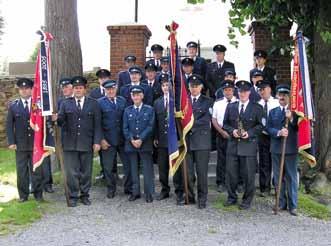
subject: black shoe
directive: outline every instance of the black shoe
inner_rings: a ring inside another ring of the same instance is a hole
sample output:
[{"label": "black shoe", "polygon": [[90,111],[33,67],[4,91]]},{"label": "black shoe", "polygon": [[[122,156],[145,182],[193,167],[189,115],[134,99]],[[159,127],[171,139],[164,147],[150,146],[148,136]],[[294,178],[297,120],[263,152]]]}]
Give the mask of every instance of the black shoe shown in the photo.
[{"label": "black shoe", "polygon": [[142,196],[138,195],[135,195],[131,194],[128,199],[128,201],[134,201],[140,198]]},{"label": "black shoe", "polygon": [[198,209],[205,209],[206,207],[206,202],[204,201],[199,201],[198,204]]},{"label": "black shoe", "polygon": [[20,203],[23,203],[29,200],[27,199],[29,198],[21,198],[17,201]]},{"label": "black shoe", "polygon": [[237,204],[237,201],[233,201],[227,200],[224,204],[223,206],[226,207],[233,206]]},{"label": "black shoe", "polygon": [[67,205],[69,207],[77,207],[77,201],[75,200],[70,200]]},{"label": "black shoe", "polygon": [[165,193],[161,192],[157,198],[158,201],[165,200],[163,199],[169,198],[169,193]]},{"label": "black shoe", "polygon": [[196,204],[196,201],[194,197],[190,197],[188,198],[189,204]]},{"label": "black shoe", "polygon": [[124,190],[124,194],[129,195],[133,194],[132,193],[132,192],[128,190]]},{"label": "black shoe", "polygon": [[222,185],[218,185],[217,187],[217,191],[221,193],[225,192],[226,191],[226,187],[225,186],[221,184]]},{"label": "black shoe", "polygon": [[293,216],[298,216],[297,209],[290,209],[289,213]]},{"label": "black shoe", "polygon": [[152,203],[153,202],[153,198],[152,195],[148,194],[150,195],[146,195],[146,202],[148,203]]},{"label": "black shoe", "polygon": [[180,206],[184,206],[185,205],[185,201],[183,195],[177,195],[176,202],[177,205]]},{"label": "black shoe", "polygon": [[107,198],[111,199],[115,197],[115,192],[111,191],[107,193]]},{"label": "black shoe", "polygon": [[239,205],[239,209],[243,210],[247,210],[250,209],[250,205],[248,204],[242,203]]},{"label": "black shoe", "polygon": [[104,174],[102,173],[100,173],[100,175],[95,177],[95,180],[98,180],[96,181],[100,180],[104,180],[105,178]]},{"label": "black shoe", "polygon": [[85,197],[81,198],[82,205],[83,204],[87,206],[90,206],[91,204],[91,202],[88,197]]},{"label": "black shoe", "polygon": [[55,192],[52,187],[53,186],[48,186],[44,188],[44,191],[48,193],[54,193]]},{"label": "black shoe", "polygon": [[34,198],[36,199],[35,200],[38,202],[43,202],[44,200],[42,196],[38,196]]}]

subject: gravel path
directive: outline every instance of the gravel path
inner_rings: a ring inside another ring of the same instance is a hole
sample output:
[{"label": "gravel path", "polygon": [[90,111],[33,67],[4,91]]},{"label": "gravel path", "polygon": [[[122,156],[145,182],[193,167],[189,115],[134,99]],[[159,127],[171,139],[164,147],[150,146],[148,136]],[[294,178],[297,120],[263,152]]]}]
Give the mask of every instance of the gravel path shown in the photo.
[{"label": "gravel path", "polygon": [[59,189],[55,194],[47,195],[46,199],[51,201],[57,212],[45,215],[43,219],[24,230],[4,237],[0,237],[0,246],[22,245],[26,246],[33,245],[63,246],[88,245],[156,245],[160,246],[167,245],[262,245],[331,245],[331,222],[320,221],[302,216],[293,217],[286,213],[282,213],[278,216],[272,215],[268,204],[257,202],[251,211],[243,211],[226,212],[215,209],[213,205],[218,193],[213,190],[210,191],[208,208],[204,210],[199,210],[193,205],[182,207],[175,206],[174,196],[164,201],[155,201],[151,204],[147,204],[143,199],[133,202],[128,202],[126,196],[121,194],[110,200],[105,197],[105,191],[103,187],[94,186],[92,192],[92,206],[88,207],[81,205],[75,208],[66,208],[64,199]]}]

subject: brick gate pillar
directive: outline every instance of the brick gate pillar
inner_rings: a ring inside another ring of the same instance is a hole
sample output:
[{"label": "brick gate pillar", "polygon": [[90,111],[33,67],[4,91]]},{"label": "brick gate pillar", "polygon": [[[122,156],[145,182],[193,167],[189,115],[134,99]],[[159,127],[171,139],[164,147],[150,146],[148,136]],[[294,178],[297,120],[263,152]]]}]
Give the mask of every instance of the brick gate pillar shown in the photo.
[{"label": "brick gate pillar", "polygon": [[[268,60],[267,62],[269,66],[276,70],[277,80],[277,84],[286,83],[291,83],[291,57],[289,53],[282,54],[278,51],[272,53],[272,38],[271,34],[270,29],[261,23],[255,21],[250,24],[249,31],[252,40],[253,46],[254,51],[252,53],[252,58],[255,50],[266,50],[268,54]],[[277,32],[278,37],[281,42],[287,42],[291,40],[290,34],[290,30],[291,26],[284,26],[279,28]]]},{"label": "brick gate pillar", "polygon": [[146,25],[141,25],[133,24],[131,25],[118,25],[108,26],[107,29],[110,35],[110,70],[112,74],[112,78],[117,79],[118,72],[125,69],[124,57],[127,55],[135,55],[137,58],[137,65],[143,67],[145,63],[146,55],[146,48],[148,45],[149,40],[152,34]]}]

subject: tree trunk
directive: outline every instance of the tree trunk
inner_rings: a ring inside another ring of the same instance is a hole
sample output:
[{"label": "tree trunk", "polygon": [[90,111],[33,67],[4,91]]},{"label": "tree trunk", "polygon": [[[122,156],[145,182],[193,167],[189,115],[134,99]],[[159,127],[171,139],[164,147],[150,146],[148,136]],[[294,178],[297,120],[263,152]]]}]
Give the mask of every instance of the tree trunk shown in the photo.
[{"label": "tree trunk", "polygon": [[80,43],[78,22],[77,15],[77,0],[45,0],[45,17],[46,31],[50,32],[53,35],[54,39],[51,43],[51,56],[52,62],[51,66],[53,90],[58,92],[58,81],[63,77],[71,77],[77,75],[82,75],[83,70],[82,67],[82,55]]},{"label": "tree trunk", "polygon": [[[323,41],[320,35],[320,31],[317,29],[315,30],[314,39],[315,42],[314,47],[315,73],[316,83],[316,90],[315,97],[317,109],[316,111],[317,115],[316,134],[318,142],[316,150],[319,163],[323,172],[325,173],[329,180],[331,180],[331,95],[331,48],[331,44]],[[329,0],[320,0],[318,8],[319,8],[317,20],[322,26],[322,30],[324,30],[323,25],[329,18],[331,11],[331,4]]]}]

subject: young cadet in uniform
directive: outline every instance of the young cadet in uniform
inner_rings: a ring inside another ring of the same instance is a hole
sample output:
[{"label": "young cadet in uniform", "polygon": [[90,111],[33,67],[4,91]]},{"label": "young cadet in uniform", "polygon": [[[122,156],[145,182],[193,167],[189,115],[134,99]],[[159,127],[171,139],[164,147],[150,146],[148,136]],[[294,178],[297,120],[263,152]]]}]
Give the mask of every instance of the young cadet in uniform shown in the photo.
[{"label": "young cadet in uniform", "polygon": [[105,96],[105,90],[102,85],[104,81],[109,80],[111,75],[110,71],[106,69],[101,69],[96,72],[97,79],[98,77],[99,87],[95,88],[90,92],[89,97],[90,97],[97,100],[98,99]]},{"label": "young cadet in uniform", "polygon": [[263,111],[260,105],[249,100],[250,90],[252,86],[250,82],[241,80],[241,81],[236,82],[236,86],[239,90],[239,101],[232,103],[228,105],[224,117],[224,123],[223,128],[227,131],[230,136],[227,147],[226,158],[226,181],[228,196],[225,206],[233,205],[237,203],[237,195],[236,190],[240,175],[243,179],[245,189],[240,206],[241,209],[249,209],[255,192],[255,178],[257,158],[257,139],[263,128],[262,123],[262,117]]},{"label": "young cadet in uniform", "polygon": [[191,41],[186,44],[187,49],[188,53],[187,53],[189,58],[193,59],[194,63],[193,73],[196,74],[200,75],[204,82],[206,74],[207,66],[205,59],[202,57],[197,56],[197,53],[198,45],[196,42],[192,41]]},{"label": "young cadet in uniform", "polygon": [[[280,106],[273,109],[269,112],[269,116],[267,124],[267,131],[270,135],[271,139],[271,147],[272,163],[274,176],[275,186],[278,187],[279,174],[280,170],[280,164],[282,148],[282,138],[287,136],[285,151],[284,174],[281,192],[280,193],[280,209],[285,210],[288,208],[291,215],[296,216],[297,212],[298,187],[297,172],[297,156],[298,152],[297,143],[297,136],[298,128],[297,124],[298,120],[297,116],[288,109],[290,97],[289,98],[290,89],[288,85],[279,85],[276,89]],[[285,128],[285,121],[287,117],[289,119],[288,128]]]},{"label": "young cadet in uniform", "polygon": [[230,70],[234,72],[235,74],[235,67],[233,63],[224,60],[226,50],[227,50],[225,46],[218,44],[213,47],[213,51],[215,52],[216,61],[211,63],[207,65],[206,78],[206,86],[208,87],[209,93],[210,96],[213,97],[218,89],[221,88],[221,84],[224,79],[225,81],[225,74],[224,74],[226,70]]},{"label": "young cadet in uniform", "polygon": [[253,102],[258,102],[261,98],[260,93],[259,95],[259,90],[256,84],[257,84],[257,81],[262,80],[264,79],[263,74],[262,72],[257,69],[253,69],[250,74],[251,76],[251,82],[252,84],[251,91],[250,95],[249,100]]},{"label": "young cadet in uniform", "polygon": [[161,58],[161,71],[157,73],[157,81],[160,82],[160,78],[161,74],[166,74],[171,77],[169,64],[170,62],[169,57],[165,56]]},{"label": "young cadet in uniform", "polygon": [[262,123],[264,128],[258,139],[259,164],[259,178],[260,196],[264,197],[265,196],[270,194],[271,188],[271,173],[272,169],[270,147],[270,137],[267,131],[266,132],[266,127],[270,110],[279,106],[279,101],[271,96],[271,86],[269,81],[261,80],[257,81],[258,90],[261,96],[261,100],[257,102],[263,107],[263,112]]},{"label": "young cadet in uniform", "polygon": [[[98,99],[105,96],[105,90],[102,85],[104,81],[109,80],[111,75],[110,71],[106,69],[101,69],[96,72],[97,79],[98,77],[99,87],[95,88],[90,92],[89,97],[90,97],[97,100]],[[96,180],[100,180],[105,178],[104,171],[104,162],[103,158],[102,153],[103,152],[99,151],[100,165],[101,166],[100,175],[98,176],[96,176]],[[113,166],[115,174],[116,174],[117,169],[117,165],[116,158],[114,160],[114,164]]]},{"label": "young cadet in uniform", "polygon": [[161,85],[157,79],[156,80],[157,72],[157,68],[155,64],[150,61],[146,63],[145,68],[146,80],[144,80],[141,82],[147,84],[152,92],[153,98],[152,100],[153,102],[162,95]]},{"label": "young cadet in uniform", "polygon": [[[169,95],[169,91],[171,87],[171,82],[169,76],[166,74],[162,74],[160,78],[163,95],[154,102],[155,118],[154,144],[157,149],[158,155],[157,162],[159,166],[159,178],[161,185],[161,191],[157,199],[161,200],[165,199],[169,197],[170,188],[168,180],[169,180],[169,165],[168,142],[168,107],[170,98]],[[177,200],[180,204],[178,205],[184,205],[183,191],[182,182],[181,184],[182,177],[181,172],[179,169],[175,174],[173,178],[174,188],[175,186],[175,192],[177,196]]]},{"label": "young cadet in uniform", "polygon": [[115,196],[116,188],[116,177],[113,171],[113,165],[118,153],[119,154],[123,165],[124,179],[124,194],[130,194],[131,186],[130,170],[127,156],[124,152],[124,137],[122,131],[122,119],[124,110],[126,106],[126,102],[124,98],[120,96],[117,96],[117,83],[113,80],[106,80],[102,85],[106,92],[106,96],[97,100],[101,110],[101,121],[103,134],[103,138],[101,141],[101,150],[104,162],[104,171],[107,188],[107,197],[111,199]]},{"label": "young cadet in uniform", "polygon": [[149,88],[147,84],[141,82],[142,73],[141,69],[137,66],[133,66],[129,68],[130,79],[131,83],[127,84],[120,89],[120,95],[125,98],[127,103],[126,106],[129,106],[133,104],[133,103],[130,91],[131,86],[136,85],[140,85],[144,90],[144,103],[150,105],[152,105],[152,97],[153,97],[151,89]]},{"label": "young cadet in uniform", "polygon": [[[261,71],[264,79],[270,82],[271,87],[272,91],[272,95],[274,96],[276,92],[275,92],[277,81],[276,83],[277,77],[276,79],[276,74],[275,70],[270,67],[266,65],[267,59],[267,52],[263,50],[256,50],[254,53],[255,61],[257,70]],[[251,75],[254,70],[253,68],[250,72],[250,77],[252,77],[252,75]]]},{"label": "young cadet in uniform", "polygon": [[127,200],[133,201],[141,197],[140,188],[140,182],[138,164],[139,157],[142,165],[144,180],[144,190],[145,198],[147,203],[153,202],[154,184],[154,173],[152,156],[153,146],[153,130],[155,118],[154,111],[152,107],[143,103],[144,89],[139,85],[133,85],[130,89],[133,104],[125,109],[123,116],[123,131],[125,139],[125,150],[129,158],[132,181],[132,193]]},{"label": "young cadet in uniform", "polygon": [[223,80],[222,86],[224,97],[216,101],[213,106],[212,123],[217,133],[216,143],[217,149],[217,160],[216,177],[217,191],[222,192],[226,191],[225,179],[226,161],[226,154],[227,142],[230,136],[223,128],[223,121],[226,108],[228,104],[236,101],[238,99],[234,95],[234,82],[230,80]]},{"label": "young cadet in uniform", "polygon": [[29,190],[30,174],[32,181],[32,187],[35,199],[38,201],[43,201],[42,167],[39,167],[32,173],[32,160],[34,136],[34,132],[30,125],[31,98],[33,83],[33,81],[27,78],[19,78],[16,84],[17,85],[20,98],[15,100],[9,105],[6,123],[6,129],[8,145],[8,149],[15,150],[16,158],[17,185],[19,196],[19,202],[27,202],[30,191]]},{"label": "young cadet in uniform", "polygon": [[[224,80],[229,80],[233,82],[234,85],[236,78],[236,73],[231,69],[226,69],[224,72]],[[215,95],[216,100],[221,99],[224,97],[223,90],[222,86],[220,88],[216,90]],[[234,96],[238,97],[238,92],[237,88],[234,88]],[[223,84],[224,81],[222,81],[221,84]]]},{"label": "young cadet in uniform", "polygon": [[161,59],[163,52],[164,48],[160,45],[159,44],[155,44],[151,46],[151,50],[153,54],[153,57],[155,57],[147,62],[150,62],[156,66],[157,70],[157,71],[161,71],[162,70],[161,63]]},{"label": "young cadet in uniform", "polygon": [[73,207],[77,206],[77,202],[79,198],[84,205],[90,205],[89,192],[91,185],[92,172],[93,152],[97,153],[100,149],[100,143],[102,134],[101,127],[101,115],[99,106],[96,100],[86,96],[86,87],[87,81],[84,77],[78,76],[74,76],[72,80],[74,96],[64,100],[58,114],[53,116],[53,120],[57,120],[59,126],[63,128],[63,152],[65,172],[69,193],[69,206]]},{"label": "young cadet in uniform", "polygon": [[188,181],[189,191],[188,197],[190,203],[195,203],[195,195],[194,191],[195,179],[195,174],[197,177],[198,208],[203,210],[206,206],[208,190],[208,169],[209,155],[211,148],[211,117],[212,99],[209,98],[201,94],[203,86],[203,82],[200,76],[193,74],[189,79],[190,98],[192,103],[192,107],[194,119],[193,126],[187,135],[186,140],[188,150],[186,156],[188,168],[189,182]]},{"label": "young cadet in uniform", "polygon": [[69,97],[72,97],[73,95],[73,88],[71,82],[71,78],[64,78],[60,79],[59,83],[62,93],[62,97],[59,97],[57,101],[57,108],[59,111],[62,101],[63,103],[63,100]]},{"label": "young cadet in uniform", "polygon": [[188,84],[188,79],[191,75],[192,77],[193,71],[193,67],[194,63],[193,59],[189,58],[184,58],[184,60],[183,58],[181,62],[182,66],[182,69],[184,73],[184,76],[186,80],[186,85],[185,83],[187,90],[189,89]]},{"label": "young cadet in uniform", "polygon": [[125,65],[127,69],[122,71],[118,73],[118,91],[120,91],[121,87],[125,85],[130,84],[131,82],[129,71],[129,68],[133,66],[135,66],[136,61],[136,57],[133,55],[128,55],[124,58],[125,64]]}]

